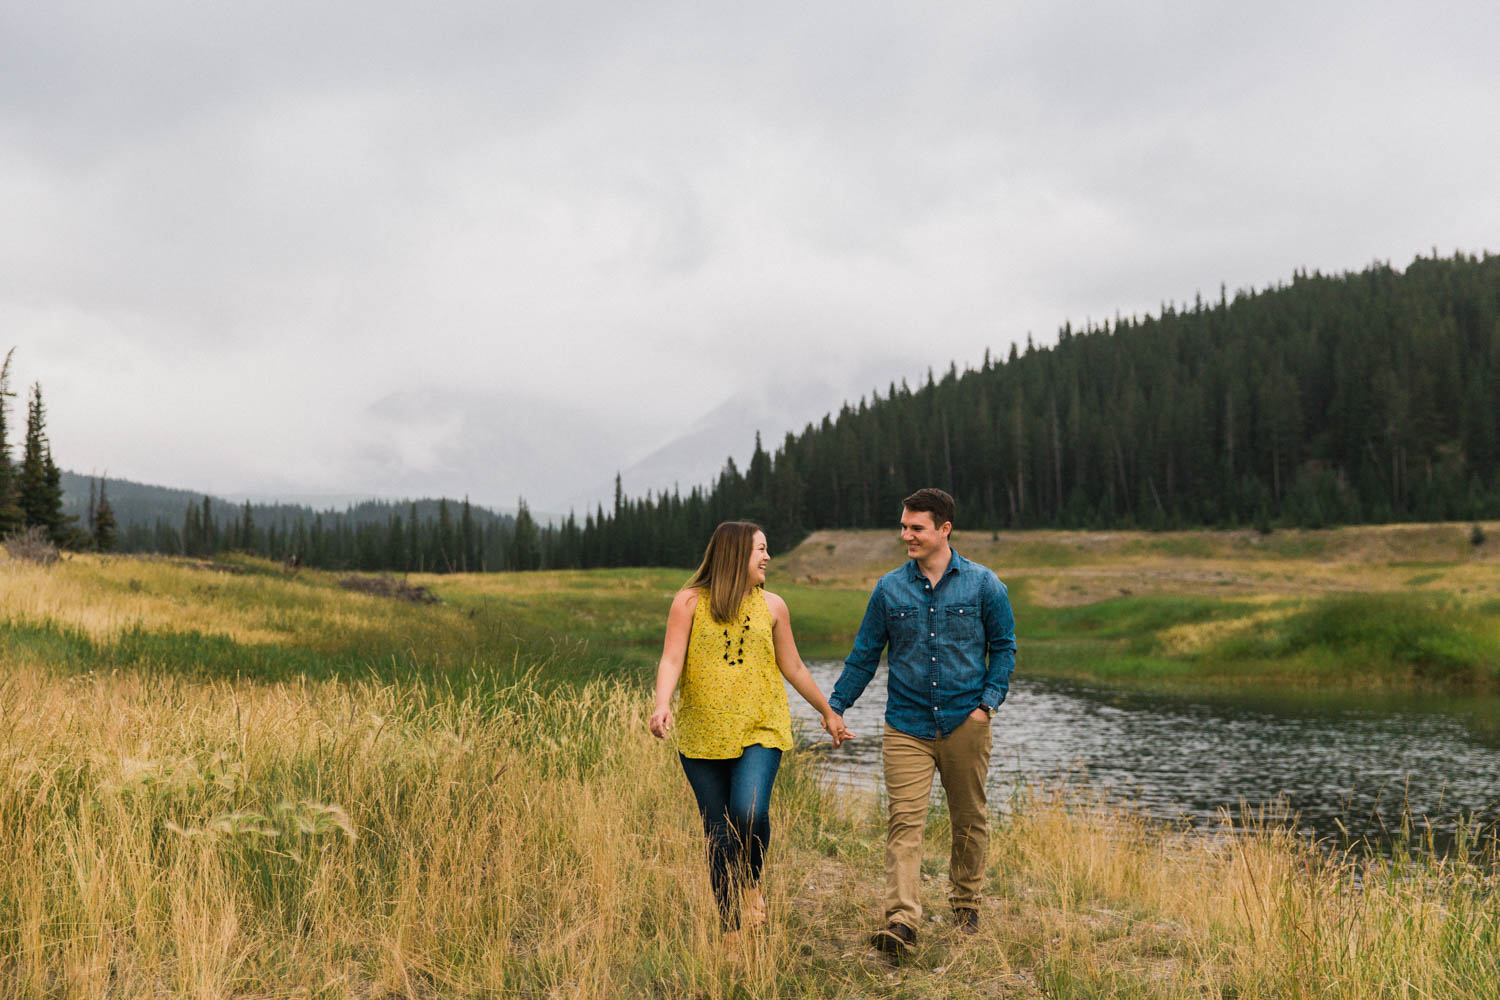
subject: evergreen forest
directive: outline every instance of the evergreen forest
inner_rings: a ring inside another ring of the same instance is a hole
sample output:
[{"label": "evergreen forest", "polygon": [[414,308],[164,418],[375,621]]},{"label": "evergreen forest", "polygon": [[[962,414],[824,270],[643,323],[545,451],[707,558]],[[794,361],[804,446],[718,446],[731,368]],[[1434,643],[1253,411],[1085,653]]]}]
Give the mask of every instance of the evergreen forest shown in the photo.
[{"label": "evergreen forest", "polygon": [[[27,419],[20,460],[13,460],[9,443],[10,400],[16,395],[10,385],[14,347],[0,363],[0,540],[31,545],[39,544],[55,552],[57,546],[76,548],[93,546],[94,540],[77,526],[77,518],[65,513],[60,469],[54,461],[49,440],[45,430],[46,408],[40,383],[33,384],[27,400]],[[111,541],[114,522],[104,497],[106,541]],[[90,529],[94,524],[93,511],[99,499],[90,498]]]},{"label": "evergreen forest", "polygon": [[1060,329],[1054,346],[1025,345],[961,371],[955,363],[915,387],[895,382],[766,449],[759,438],[744,470],[731,459],[710,487],[626,497],[617,482],[613,504],[558,523],[537,523],[522,504],[515,518],[444,501],[291,518],[189,502],[179,524],[127,525],[123,548],[196,554],[232,547],[314,565],[383,570],[480,570],[637,565],[692,566],[717,522],[742,517],[765,524],[774,551],[784,551],[814,529],[892,527],[904,497],[919,486],[942,486],[956,497],[960,528],[990,530],[1044,528],[1320,527],[1348,523],[1500,518],[1500,255],[1434,255],[1399,270],[1380,262],[1354,274],[1295,273],[1289,282],[1183,306],[1164,304],[1156,315]]}]

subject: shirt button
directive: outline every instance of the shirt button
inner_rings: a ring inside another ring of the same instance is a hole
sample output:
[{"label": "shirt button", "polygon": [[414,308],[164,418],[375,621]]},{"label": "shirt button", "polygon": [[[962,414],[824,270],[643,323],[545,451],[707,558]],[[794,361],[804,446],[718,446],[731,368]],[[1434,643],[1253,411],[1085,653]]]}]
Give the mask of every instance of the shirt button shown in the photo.
[{"label": "shirt button", "polygon": [[929,633],[930,637],[935,637],[935,633]]},{"label": "shirt button", "polygon": [[937,658],[933,657],[931,659],[932,662],[935,662]]}]

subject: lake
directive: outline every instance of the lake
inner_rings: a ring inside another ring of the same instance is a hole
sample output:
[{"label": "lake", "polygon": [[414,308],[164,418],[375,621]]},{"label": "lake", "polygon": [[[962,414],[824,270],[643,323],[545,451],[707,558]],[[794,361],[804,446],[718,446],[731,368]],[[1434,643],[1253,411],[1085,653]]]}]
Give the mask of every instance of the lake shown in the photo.
[{"label": "lake", "polygon": [[[1068,782],[1087,786],[1156,818],[1202,826],[1217,823],[1221,808],[1282,802],[1295,813],[1302,833],[1340,843],[1347,837],[1388,845],[1407,808],[1423,832],[1429,823],[1441,850],[1468,818],[1493,831],[1500,814],[1500,698],[1312,692],[1187,696],[1119,690],[1017,674],[1006,702],[995,715],[990,800],[1002,807],[1018,784]],[[885,692],[885,664],[844,720],[860,737],[826,756],[835,779],[878,789]],[[823,736],[815,712],[791,691],[792,714],[811,735]],[[840,662],[820,661],[807,664],[826,694],[843,668]]]}]

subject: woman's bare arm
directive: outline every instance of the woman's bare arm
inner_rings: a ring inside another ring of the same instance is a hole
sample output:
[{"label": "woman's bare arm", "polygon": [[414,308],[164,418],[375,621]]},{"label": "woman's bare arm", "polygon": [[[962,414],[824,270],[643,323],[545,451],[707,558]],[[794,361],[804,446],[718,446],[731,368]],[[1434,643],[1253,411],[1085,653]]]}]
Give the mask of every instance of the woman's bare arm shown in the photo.
[{"label": "woman's bare arm", "polygon": [[682,673],[694,614],[699,596],[696,590],[682,590],[675,596],[669,614],[663,649],[657,672],[654,709],[649,724],[652,734],[663,739],[672,726],[671,699]]}]

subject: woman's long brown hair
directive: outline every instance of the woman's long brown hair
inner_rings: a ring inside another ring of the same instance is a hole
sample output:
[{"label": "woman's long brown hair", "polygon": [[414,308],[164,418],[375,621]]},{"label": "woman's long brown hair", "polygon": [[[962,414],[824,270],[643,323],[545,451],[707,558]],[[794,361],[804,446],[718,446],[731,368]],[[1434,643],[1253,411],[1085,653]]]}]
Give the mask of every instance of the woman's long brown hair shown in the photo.
[{"label": "woman's long brown hair", "polygon": [[752,588],[749,576],[749,558],[754,549],[754,535],[762,530],[756,523],[745,521],[726,521],[717,526],[707,546],[702,562],[686,586],[702,590],[708,598],[711,612],[715,621],[728,622],[733,619],[741,602]]}]

